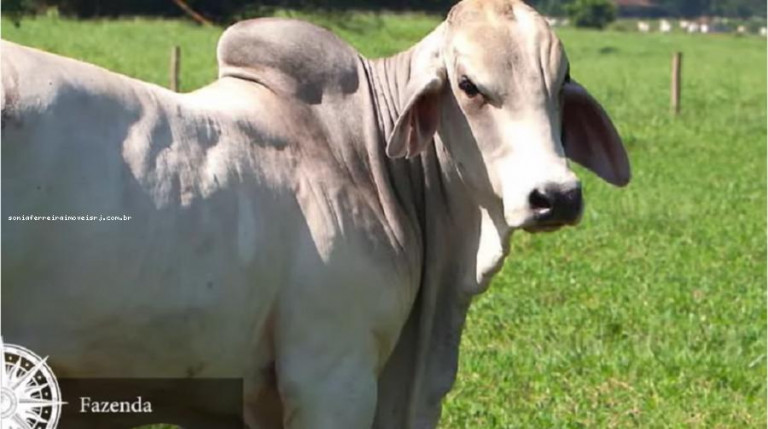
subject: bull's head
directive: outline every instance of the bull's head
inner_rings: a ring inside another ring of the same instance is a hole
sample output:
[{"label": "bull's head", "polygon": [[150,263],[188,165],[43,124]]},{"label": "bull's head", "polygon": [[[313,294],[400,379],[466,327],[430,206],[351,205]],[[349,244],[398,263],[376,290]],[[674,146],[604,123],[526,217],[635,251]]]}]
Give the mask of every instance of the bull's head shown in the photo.
[{"label": "bull's head", "polygon": [[465,0],[453,8],[446,22],[419,45],[413,55],[411,78],[406,94],[406,102],[388,142],[387,153],[393,157],[414,155],[420,152],[438,129],[442,141],[463,181],[483,207],[497,207],[509,229],[548,230],[579,222],[583,208],[581,183],[567,165],[567,157],[586,167],[611,184],[623,187],[630,179],[629,161],[617,131],[600,105],[570,76],[569,65],[561,44],[542,17],[519,0]]}]

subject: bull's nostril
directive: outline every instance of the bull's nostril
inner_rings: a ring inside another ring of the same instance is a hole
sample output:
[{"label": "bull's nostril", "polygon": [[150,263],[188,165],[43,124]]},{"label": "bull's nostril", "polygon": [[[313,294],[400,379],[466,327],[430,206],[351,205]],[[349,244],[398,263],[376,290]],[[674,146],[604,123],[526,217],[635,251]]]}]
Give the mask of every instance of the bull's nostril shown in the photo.
[{"label": "bull's nostril", "polygon": [[530,193],[529,198],[529,203],[532,209],[539,211],[539,210],[544,211],[553,209],[553,202],[550,196],[543,192],[537,189],[535,189]]}]

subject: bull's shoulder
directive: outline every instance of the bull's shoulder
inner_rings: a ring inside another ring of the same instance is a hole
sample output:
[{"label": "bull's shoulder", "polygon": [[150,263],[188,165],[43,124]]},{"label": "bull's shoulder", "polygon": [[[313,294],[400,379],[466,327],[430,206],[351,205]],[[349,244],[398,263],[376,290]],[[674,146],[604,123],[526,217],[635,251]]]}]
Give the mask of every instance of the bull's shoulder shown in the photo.
[{"label": "bull's shoulder", "polygon": [[295,96],[311,104],[319,102],[328,94],[343,94],[357,91],[359,84],[359,55],[355,49],[329,31],[309,23],[292,19],[263,18],[244,21],[229,27],[220,38],[217,50],[220,77],[237,77],[255,81],[265,85],[275,92]]}]

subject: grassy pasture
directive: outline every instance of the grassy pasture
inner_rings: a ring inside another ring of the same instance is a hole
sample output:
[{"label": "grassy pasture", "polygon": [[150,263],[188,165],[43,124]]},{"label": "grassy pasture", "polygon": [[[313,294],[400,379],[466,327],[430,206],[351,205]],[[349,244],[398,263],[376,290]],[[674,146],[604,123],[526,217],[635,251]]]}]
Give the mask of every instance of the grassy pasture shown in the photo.
[{"label": "grassy pasture", "polygon": [[[581,169],[588,204],[582,225],[553,234],[518,234],[512,239],[512,256],[487,293],[477,298],[467,322],[457,383],[446,404],[442,422],[444,428],[570,428],[617,427],[764,428],[766,424],[766,39],[722,35],[636,34],[560,29],[572,67],[572,76],[591,90],[611,114],[625,140],[633,165],[633,181],[627,189],[615,190]],[[18,29],[3,19],[3,38],[89,61],[141,79],[167,86],[170,46],[182,46],[182,90],[196,89],[215,77],[215,43],[222,29],[197,27],[180,21],[127,20],[82,22],[49,18],[25,20]],[[353,14],[345,16],[302,16],[328,26],[369,56],[385,55],[407,47],[434,27],[439,19],[430,16]],[[684,51],[682,115],[674,119],[668,114],[669,60],[674,50]]]}]

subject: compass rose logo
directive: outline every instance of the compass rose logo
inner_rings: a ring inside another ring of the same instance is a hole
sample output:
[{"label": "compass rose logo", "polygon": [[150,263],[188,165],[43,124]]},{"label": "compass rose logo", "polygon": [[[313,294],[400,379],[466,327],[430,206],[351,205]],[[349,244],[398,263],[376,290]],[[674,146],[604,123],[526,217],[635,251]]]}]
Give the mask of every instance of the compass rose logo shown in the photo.
[{"label": "compass rose logo", "polygon": [[47,358],[42,358],[24,347],[10,344],[4,344],[0,337],[0,356],[4,357],[0,373],[0,420],[2,424],[2,429],[56,429],[61,411],[61,393],[56,378],[46,362]]}]

